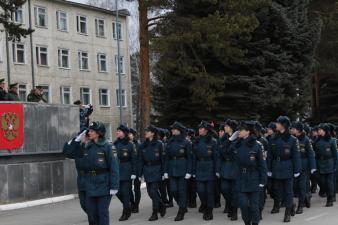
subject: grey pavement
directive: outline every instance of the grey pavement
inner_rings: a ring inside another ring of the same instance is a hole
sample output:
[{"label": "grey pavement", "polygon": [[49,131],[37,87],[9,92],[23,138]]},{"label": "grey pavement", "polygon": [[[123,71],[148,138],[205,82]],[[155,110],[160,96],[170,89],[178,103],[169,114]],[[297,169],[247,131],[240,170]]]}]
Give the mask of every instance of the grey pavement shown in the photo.
[{"label": "grey pavement", "polygon": [[[86,215],[81,210],[77,199],[59,203],[34,207],[17,210],[0,212],[0,225],[87,225]],[[186,224],[193,225],[215,225],[232,224],[236,225],[243,224],[241,219],[235,222],[229,221],[225,214],[222,213],[223,209],[221,208],[214,210],[214,220],[209,222],[203,221],[202,216],[197,209],[189,209],[189,213],[186,214],[184,222],[173,222],[177,212],[177,207],[168,209],[166,216],[154,222],[148,222],[151,212],[151,201],[143,189],[140,210],[139,214],[133,214],[129,220],[125,222],[118,222],[122,209],[121,204],[117,198],[113,198],[110,209],[111,224],[122,225],[143,225],[147,224],[174,225]],[[296,215],[289,224],[302,225],[338,225],[338,202],[334,207],[328,208],[324,207],[325,203],[325,199],[321,199],[316,194],[313,198],[311,209],[304,209],[304,213],[300,215]],[[263,220],[260,224],[265,225],[271,225],[282,224],[284,209],[281,210],[281,213],[272,215],[268,212],[272,209],[272,201],[268,200],[264,211]]]}]

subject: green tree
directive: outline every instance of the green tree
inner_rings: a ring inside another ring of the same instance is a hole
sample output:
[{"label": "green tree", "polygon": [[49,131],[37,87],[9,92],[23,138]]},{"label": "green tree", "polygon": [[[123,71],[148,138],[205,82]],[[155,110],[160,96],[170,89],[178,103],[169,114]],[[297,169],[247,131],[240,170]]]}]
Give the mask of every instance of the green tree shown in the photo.
[{"label": "green tree", "polygon": [[16,41],[16,40],[20,41],[23,36],[24,39],[25,37],[33,32],[33,30],[28,28],[28,29],[22,27],[22,24],[18,24],[12,21],[11,18],[12,14],[20,7],[24,4],[25,4],[26,0],[0,0],[1,13],[0,14],[0,22],[3,26],[5,31],[7,31],[8,35],[8,39],[12,41]]}]

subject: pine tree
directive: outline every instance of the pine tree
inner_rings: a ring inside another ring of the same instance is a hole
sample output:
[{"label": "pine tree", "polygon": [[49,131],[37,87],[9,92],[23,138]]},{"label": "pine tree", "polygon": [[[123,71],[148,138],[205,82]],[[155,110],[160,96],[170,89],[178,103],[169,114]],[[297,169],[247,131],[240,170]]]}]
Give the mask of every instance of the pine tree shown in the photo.
[{"label": "pine tree", "polygon": [[1,13],[0,14],[0,24],[2,24],[4,28],[4,29],[8,34],[8,39],[11,41],[20,41],[22,37],[25,38],[35,30],[29,29],[31,28],[26,29],[22,27],[22,24],[18,24],[12,21],[11,17],[14,12],[26,2],[26,0],[0,0]]}]

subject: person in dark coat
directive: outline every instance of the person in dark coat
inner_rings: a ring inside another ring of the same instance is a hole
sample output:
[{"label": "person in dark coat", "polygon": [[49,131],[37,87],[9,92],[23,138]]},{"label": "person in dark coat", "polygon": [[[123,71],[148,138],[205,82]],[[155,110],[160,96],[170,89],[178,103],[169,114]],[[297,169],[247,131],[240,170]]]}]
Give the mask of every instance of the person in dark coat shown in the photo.
[{"label": "person in dark coat", "polygon": [[7,97],[7,101],[16,101],[16,102],[20,101],[20,98],[18,94],[18,83],[13,83],[15,84],[10,84],[9,87],[9,89]]},{"label": "person in dark coat", "polygon": [[196,139],[193,145],[193,166],[194,164],[193,173],[196,175],[197,189],[198,194],[201,201],[201,206],[199,210],[203,215],[203,219],[207,221],[213,219],[213,211],[215,200],[214,194],[215,188],[215,176],[219,178],[219,161],[217,141],[213,137],[214,133],[213,126],[209,123],[205,121],[202,121],[199,126],[199,135]]},{"label": "person in dark coat", "polygon": [[5,89],[5,79],[0,79],[0,101],[7,101],[7,94],[8,94],[6,90]]},{"label": "person in dark coat", "polygon": [[299,214],[303,213],[303,207],[307,206],[309,209],[310,205],[311,194],[310,191],[310,174],[315,174],[317,166],[316,168],[315,154],[310,140],[306,134],[304,130],[304,125],[300,122],[294,122],[291,127],[291,133],[296,136],[299,142],[302,165],[301,175],[295,180],[295,188],[298,195],[298,206],[295,214]]},{"label": "person in dark coat", "polygon": [[68,152],[73,152],[74,158],[80,158],[83,164],[81,168],[85,190],[85,209],[88,215],[89,224],[94,225],[109,225],[109,207],[112,196],[117,194],[119,187],[119,169],[117,159],[112,155],[115,148],[108,143],[105,138],[106,129],[102,122],[94,122],[89,126],[88,137],[89,141],[83,145],[81,142],[85,137],[87,132],[83,131],[78,137],[70,142]]},{"label": "person in dark coat", "polygon": [[[196,200],[197,196],[197,192],[196,181],[195,176],[193,176],[186,182],[188,183],[187,186],[188,186],[187,191],[187,202],[188,208],[196,208],[197,206]],[[187,139],[191,144],[194,142],[195,138],[195,130],[193,129],[187,129]]]},{"label": "person in dark coat", "polygon": [[191,179],[192,169],[192,162],[191,143],[186,138],[186,127],[182,124],[176,121],[171,127],[172,137],[168,141],[166,146],[165,163],[165,171],[164,176],[165,178],[169,177],[170,186],[170,190],[172,195],[178,204],[179,208],[175,221],[182,221],[187,210],[187,180]]},{"label": "person in dark coat", "polygon": [[118,139],[113,143],[116,148],[118,161],[119,161],[120,179],[120,186],[117,196],[123,205],[123,211],[122,215],[119,219],[119,221],[124,221],[128,220],[131,215],[131,206],[130,193],[132,190],[132,181],[136,179],[137,161],[136,154],[136,150],[134,144],[130,142],[130,140],[128,136],[129,132],[129,128],[121,124],[117,129],[116,135]]},{"label": "person in dark coat", "polygon": [[245,224],[246,225],[258,225],[260,220],[260,214],[259,201],[261,189],[264,187],[267,181],[267,172],[266,163],[263,157],[263,147],[261,143],[257,141],[255,133],[255,121],[243,121],[239,128],[239,134],[238,139],[233,146],[236,157],[236,162],[239,172],[236,181],[239,194],[239,203],[242,214],[242,218]]},{"label": "person in dark coat", "polygon": [[149,221],[153,221],[158,220],[158,213],[160,213],[161,217],[164,217],[166,213],[166,209],[165,205],[161,200],[159,192],[160,185],[164,172],[164,165],[165,167],[164,159],[165,155],[164,149],[164,145],[158,138],[158,128],[152,125],[150,125],[145,132],[145,136],[146,140],[141,144],[139,149],[140,159],[139,163],[140,177],[144,177],[147,186],[147,190],[148,194],[152,201],[152,205],[153,211]]},{"label": "person in dark coat", "polygon": [[286,116],[281,116],[277,119],[276,128],[277,132],[275,136],[269,141],[269,147],[267,157],[268,176],[273,178],[274,196],[274,206],[271,213],[278,213],[280,209],[282,201],[286,208],[284,216],[284,222],[291,222],[291,216],[294,216],[295,212],[295,206],[293,202],[294,193],[293,190],[293,186],[294,178],[300,177],[301,169],[301,160],[300,156],[299,143],[297,138],[293,136],[289,133],[289,129],[291,125],[290,119]]},{"label": "person in dark coat", "polygon": [[93,106],[89,104],[90,105],[83,105],[81,101],[82,100],[78,100],[74,102],[74,106],[75,105],[79,106],[80,116],[80,132],[88,128],[89,124],[89,117],[93,112]]},{"label": "person in dark coat", "polygon": [[[130,196],[131,201],[132,213],[138,213],[139,211],[139,206],[141,198],[141,179],[139,173],[139,171],[137,171],[136,174],[137,178],[132,181],[133,188],[131,191]],[[137,166],[139,163],[139,155],[140,157],[139,150],[139,143],[137,139],[137,132],[135,129],[131,128],[128,130],[130,130],[129,134],[128,134],[130,142],[133,143],[136,150],[136,152]]]},{"label": "person in dark coat", "polygon": [[44,100],[43,93],[43,87],[41,86],[36,86],[36,88],[32,90],[31,91],[29,95],[27,97],[27,101],[29,102],[44,103],[48,103],[48,102],[45,98]]},{"label": "person in dark coat", "polygon": [[326,207],[332,207],[334,200],[335,192],[334,188],[335,174],[337,167],[337,148],[335,140],[331,137],[330,133],[330,129],[329,124],[323,123],[318,126],[318,137],[314,144],[314,149],[316,156],[317,167],[319,175],[319,179],[321,184],[321,190],[326,194],[327,198]]}]

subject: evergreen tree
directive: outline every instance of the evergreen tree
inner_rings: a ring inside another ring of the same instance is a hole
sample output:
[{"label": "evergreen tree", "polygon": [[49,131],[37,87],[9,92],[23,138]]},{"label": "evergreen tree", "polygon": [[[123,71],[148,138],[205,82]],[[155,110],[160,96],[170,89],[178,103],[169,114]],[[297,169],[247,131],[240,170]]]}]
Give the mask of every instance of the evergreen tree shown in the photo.
[{"label": "evergreen tree", "polygon": [[8,34],[8,39],[11,41],[20,41],[22,37],[26,38],[25,37],[33,32],[33,30],[28,28],[28,29],[22,28],[22,24],[18,24],[12,21],[11,17],[14,12],[26,2],[26,0],[0,0],[1,13],[0,14],[0,24],[2,24],[4,28],[4,29]]}]

